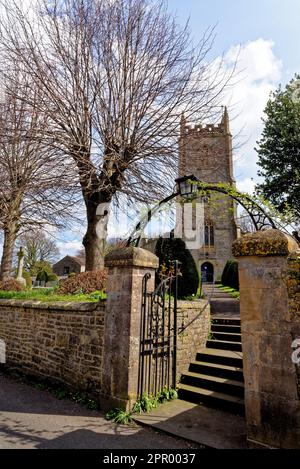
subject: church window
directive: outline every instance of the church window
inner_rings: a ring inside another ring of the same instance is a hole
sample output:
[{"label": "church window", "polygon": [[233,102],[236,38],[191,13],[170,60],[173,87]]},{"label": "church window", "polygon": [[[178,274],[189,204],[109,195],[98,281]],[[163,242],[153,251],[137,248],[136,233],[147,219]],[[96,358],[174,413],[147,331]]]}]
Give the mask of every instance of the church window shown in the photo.
[{"label": "church window", "polygon": [[214,228],[213,224],[210,221],[206,221],[205,224],[204,230],[204,234],[205,246],[214,246]]}]

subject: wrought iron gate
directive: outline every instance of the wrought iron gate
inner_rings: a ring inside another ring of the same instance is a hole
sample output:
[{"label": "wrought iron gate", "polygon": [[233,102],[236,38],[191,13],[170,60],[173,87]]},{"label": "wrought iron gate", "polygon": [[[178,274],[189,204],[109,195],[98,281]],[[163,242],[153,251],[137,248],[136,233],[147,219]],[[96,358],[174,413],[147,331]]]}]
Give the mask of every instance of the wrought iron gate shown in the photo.
[{"label": "wrought iron gate", "polygon": [[143,277],[140,340],[139,374],[138,381],[138,393],[140,397],[144,394],[151,395],[155,395],[166,387],[176,387],[176,358],[177,336],[177,287],[178,261],[174,261],[174,273],[162,281],[156,289],[152,292],[148,292],[147,285],[151,275],[147,274]]}]

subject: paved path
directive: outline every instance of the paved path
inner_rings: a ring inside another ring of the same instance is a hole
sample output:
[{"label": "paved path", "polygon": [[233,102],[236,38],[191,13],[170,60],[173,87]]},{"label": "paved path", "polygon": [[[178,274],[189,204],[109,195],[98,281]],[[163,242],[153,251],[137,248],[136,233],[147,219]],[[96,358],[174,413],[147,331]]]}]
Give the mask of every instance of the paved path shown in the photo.
[{"label": "paved path", "polygon": [[185,441],[136,425],[130,426],[122,426],[106,421],[102,413],[88,410],[84,407],[68,400],[58,400],[47,391],[42,391],[0,373],[0,449],[50,448],[63,449],[85,448],[90,449],[134,449],[138,448],[147,449],[174,449],[197,448],[198,444],[191,444]]},{"label": "paved path", "polygon": [[246,425],[244,417],[220,410],[207,407],[203,405],[198,405],[179,399],[160,406],[149,414],[142,414],[136,418],[138,422],[166,432],[175,436],[180,436],[209,448],[220,449],[243,449],[247,447],[246,442]]},{"label": "paved path", "polygon": [[230,293],[223,292],[214,285],[212,284],[203,284],[203,289],[204,297],[210,299],[211,311],[212,317],[216,316],[222,318],[226,318],[239,319],[240,317],[239,304],[240,306],[239,300],[231,297]]}]

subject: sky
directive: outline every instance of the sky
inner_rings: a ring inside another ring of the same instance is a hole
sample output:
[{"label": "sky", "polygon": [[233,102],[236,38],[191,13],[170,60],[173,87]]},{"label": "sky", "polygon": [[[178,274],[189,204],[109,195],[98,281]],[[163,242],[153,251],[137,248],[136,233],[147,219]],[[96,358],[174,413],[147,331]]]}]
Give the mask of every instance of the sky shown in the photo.
[{"label": "sky", "polygon": [[[257,156],[254,148],[263,128],[262,119],[264,109],[271,91],[276,89],[280,83],[284,85],[296,74],[300,72],[300,37],[299,24],[300,0],[168,0],[170,11],[176,15],[178,23],[183,24],[189,19],[191,33],[195,41],[200,40],[205,30],[210,27],[215,26],[216,37],[209,55],[211,61],[223,58],[225,68],[230,68],[238,57],[236,74],[238,78],[234,87],[224,95],[223,104],[229,107],[231,122],[231,130],[234,137],[234,170],[238,189],[251,193],[257,180]],[[84,225],[73,230],[55,234],[62,256],[68,254],[73,255],[81,246],[81,242],[84,231]],[[109,224],[110,235],[114,234],[115,220]]]},{"label": "sky", "polygon": [[241,147],[234,150],[234,167],[237,186],[240,190],[251,192],[257,179],[257,157],[254,148],[263,128],[262,119],[263,111],[271,91],[277,88],[280,83],[284,85],[296,74],[300,72],[300,41],[299,22],[300,4],[299,0],[212,0],[208,1],[200,0],[169,0],[169,8],[176,14],[178,22],[183,24],[189,19],[191,32],[195,40],[199,40],[206,29],[215,25],[216,38],[210,54],[212,59],[224,55],[224,64],[230,66],[238,56],[237,69],[237,82],[232,90],[224,96],[224,104],[229,106],[232,120],[231,125],[232,134],[235,138],[233,147]]},{"label": "sky", "polygon": [[[231,130],[234,137],[234,171],[238,189],[251,193],[258,178],[257,156],[254,148],[263,128],[262,119],[264,109],[271,91],[276,89],[280,83],[284,85],[296,74],[300,72],[300,35],[299,26],[300,0],[169,0],[169,10],[176,15],[178,23],[183,24],[189,19],[191,33],[195,41],[199,41],[207,28],[215,26],[216,37],[208,58],[212,61],[224,56],[224,67],[230,68],[238,57],[236,74],[238,78],[234,87],[224,95],[224,104],[229,107],[231,119]],[[75,253],[80,246],[83,232],[73,232],[60,233],[58,244],[62,255]],[[115,220],[109,224],[109,234],[114,235]]]}]

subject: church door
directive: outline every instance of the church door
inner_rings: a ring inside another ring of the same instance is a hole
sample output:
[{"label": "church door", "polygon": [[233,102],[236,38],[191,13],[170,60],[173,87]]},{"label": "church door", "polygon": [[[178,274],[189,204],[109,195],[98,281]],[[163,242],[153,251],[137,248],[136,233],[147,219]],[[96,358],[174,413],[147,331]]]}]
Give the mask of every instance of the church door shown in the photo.
[{"label": "church door", "polygon": [[201,265],[201,274],[202,282],[205,283],[210,283],[214,281],[214,269],[213,264],[209,262],[206,262]]}]

